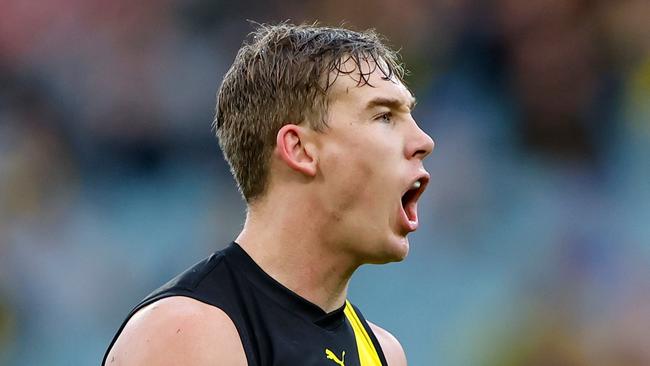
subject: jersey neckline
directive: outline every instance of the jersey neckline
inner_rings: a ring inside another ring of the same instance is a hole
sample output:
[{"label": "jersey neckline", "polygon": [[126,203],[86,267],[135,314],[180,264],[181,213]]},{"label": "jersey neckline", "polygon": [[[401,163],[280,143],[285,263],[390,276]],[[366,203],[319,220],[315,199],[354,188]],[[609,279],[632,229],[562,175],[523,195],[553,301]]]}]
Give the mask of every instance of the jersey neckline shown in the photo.
[{"label": "jersey neckline", "polygon": [[303,316],[318,326],[327,329],[333,329],[344,323],[346,302],[339,308],[328,313],[317,305],[299,295],[285,286],[263,270],[245,250],[237,243],[233,241],[229,246],[224,249],[225,258],[233,263],[235,269],[244,271],[247,278],[259,289],[267,294],[271,298],[285,307]]}]

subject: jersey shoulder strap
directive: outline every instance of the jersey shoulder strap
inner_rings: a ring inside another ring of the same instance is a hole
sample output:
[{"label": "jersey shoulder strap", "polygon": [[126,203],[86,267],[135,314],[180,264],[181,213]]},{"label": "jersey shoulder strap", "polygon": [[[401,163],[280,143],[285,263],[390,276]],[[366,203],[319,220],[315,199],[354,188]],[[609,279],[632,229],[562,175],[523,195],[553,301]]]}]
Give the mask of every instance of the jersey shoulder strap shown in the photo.
[{"label": "jersey shoulder strap", "polygon": [[347,300],[344,311],[345,315],[351,326],[354,332],[361,366],[386,366],[387,362],[383,353],[380,345],[374,334],[360,312]]}]

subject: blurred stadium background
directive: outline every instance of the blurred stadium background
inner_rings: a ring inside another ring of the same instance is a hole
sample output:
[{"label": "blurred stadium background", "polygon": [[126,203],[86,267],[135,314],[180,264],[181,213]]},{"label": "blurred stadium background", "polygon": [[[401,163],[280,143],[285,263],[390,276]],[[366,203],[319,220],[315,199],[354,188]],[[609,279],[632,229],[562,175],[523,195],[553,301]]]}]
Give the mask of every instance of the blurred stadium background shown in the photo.
[{"label": "blurred stadium background", "polygon": [[489,0],[315,1],[45,0],[41,1],[5,0],[0,2],[0,365],[97,365],[108,342],[130,308],[166,279],[232,240],[244,218],[244,208],[210,129],[216,90],[241,41],[252,28],[246,19],[263,22],[320,20],[324,24],[376,29],[400,49],[412,73],[408,80],[420,102],[414,116],[438,143],[427,165],[433,180],[420,205],[421,228],[412,238],[412,253],[405,262],[381,267],[364,266],[352,282],[351,298],[373,319],[400,337],[413,365],[474,366],[650,365],[650,2],[643,0]]}]

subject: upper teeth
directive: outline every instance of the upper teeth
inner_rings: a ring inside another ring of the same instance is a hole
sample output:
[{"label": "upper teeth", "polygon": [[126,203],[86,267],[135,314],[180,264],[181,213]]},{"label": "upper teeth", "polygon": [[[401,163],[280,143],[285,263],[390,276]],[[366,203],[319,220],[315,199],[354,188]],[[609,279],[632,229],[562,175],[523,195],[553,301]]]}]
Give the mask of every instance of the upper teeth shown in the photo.
[{"label": "upper teeth", "polygon": [[421,183],[418,179],[418,181],[415,181],[412,186],[412,189],[419,189],[421,185]]}]

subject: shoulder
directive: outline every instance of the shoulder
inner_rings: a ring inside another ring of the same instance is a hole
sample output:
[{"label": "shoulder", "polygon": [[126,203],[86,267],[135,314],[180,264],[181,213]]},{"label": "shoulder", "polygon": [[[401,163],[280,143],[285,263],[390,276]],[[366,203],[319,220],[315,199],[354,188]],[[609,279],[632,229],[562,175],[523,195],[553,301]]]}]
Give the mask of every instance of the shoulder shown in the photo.
[{"label": "shoulder", "polygon": [[228,315],[218,308],[187,297],[175,296],[159,300],[143,308],[130,318],[110,351],[106,360],[106,366],[139,365],[192,365],[196,366],[217,364],[238,365],[246,366],[246,357],[237,330]]},{"label": "shoulder", "polygon": [[380,327],[368,321],[368,323],[380,344],[389,366],[406,366],[407,362],[404,350],[399,342],[391,333]]}]

